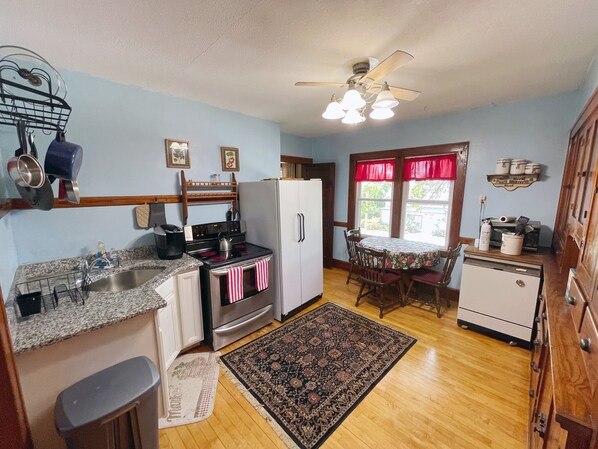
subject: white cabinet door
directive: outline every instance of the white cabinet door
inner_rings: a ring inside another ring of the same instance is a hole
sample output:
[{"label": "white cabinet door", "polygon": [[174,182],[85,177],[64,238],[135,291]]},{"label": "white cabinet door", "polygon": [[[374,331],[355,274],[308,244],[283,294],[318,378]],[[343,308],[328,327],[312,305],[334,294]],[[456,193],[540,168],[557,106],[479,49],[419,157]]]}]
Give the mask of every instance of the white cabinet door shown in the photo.
[{"label": "white cabinet door", "polygon": [[322,185],[320,180],[311,180],[309,181],[299,181],[299,191],[300,211],[303,215],[304,219],[304,241],[300,244],[301,258],[301,288],[302,304],[323,293],[323,242],[322,219]]},{"label": "white cabinet door", "polygon": [[301,283],[301,256],[300,252],[301,224],[299,201],[299,181],[278,181],[278,189],[280,236],[280,244],[279,265],[282,271],[279,273],[280,289],[279,293],[282,299],[281,311],[284,316],[302,304]]},{"label": "white cabinet door", "polygon": [[177,286],[180,321],[181,346],[184,349],[203,340],[203,329],[201,303],[199,280],[199,270],[197,268],[177,275]]},{"label": "white cabinet door", "polygon": [[173,292],[165,298],[167,305],[163,308],[158,310],[158,324],[160,337],[161,341],[162,355],[166,369],[168,369],[180,352],[180,341],[178,317],[179,315],[175,293]]}]

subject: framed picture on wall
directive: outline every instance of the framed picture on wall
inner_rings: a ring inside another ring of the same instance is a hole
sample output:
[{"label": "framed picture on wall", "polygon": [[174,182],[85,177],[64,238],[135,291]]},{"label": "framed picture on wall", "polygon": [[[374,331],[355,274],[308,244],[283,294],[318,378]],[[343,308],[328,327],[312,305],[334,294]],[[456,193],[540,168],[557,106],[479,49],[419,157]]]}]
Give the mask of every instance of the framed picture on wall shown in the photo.
[{"label": "framed picture on wall", "polygon": [[239,150],[238,148],[228,147],[221,147],[221,152],[222,170],[231,172],[240,171]]},{"label": "framed picture on wall", "polygon": [[188,141],[177,140],[169,139],[165,139],[166,159],[168,168],[190,168],[189,143]]}]

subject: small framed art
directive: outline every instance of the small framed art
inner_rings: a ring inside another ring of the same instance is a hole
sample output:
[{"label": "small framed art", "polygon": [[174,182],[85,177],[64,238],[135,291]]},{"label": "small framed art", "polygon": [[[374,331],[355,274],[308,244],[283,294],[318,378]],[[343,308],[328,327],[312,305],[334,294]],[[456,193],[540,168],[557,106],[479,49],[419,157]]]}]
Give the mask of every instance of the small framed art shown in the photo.
[{"label": "small framed art", "polygon": [[221,152],[222,170],[231,172],[240,171],[239,150],[238,148],[228,147],[221,147]]},{"label": "small framed art", "polygon": [[165,143],[167,167],[172,168],[190,168],[189,143],[188,141],[165,139]]}]

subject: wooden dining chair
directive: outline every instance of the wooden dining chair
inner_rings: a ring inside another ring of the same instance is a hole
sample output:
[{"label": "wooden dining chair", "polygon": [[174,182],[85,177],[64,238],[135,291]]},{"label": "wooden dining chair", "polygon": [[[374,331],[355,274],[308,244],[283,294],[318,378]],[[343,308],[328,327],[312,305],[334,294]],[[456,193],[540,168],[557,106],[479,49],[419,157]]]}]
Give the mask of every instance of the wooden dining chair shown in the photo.
[{"label": "wooden dining chair", "polygon": [[357,243],[361,240],[360,228],[350,230],[343,230],[344,234],[349,258],[350,268],[348,276],[346,282],[347,285],[352,278],[353,271],[357,264],[357,260],[356,247]]},{"label": "wooden dining chair", "polygon": [[[359,268],[359,278],[361,285],[356,302],[356,306],[359,306],[361,298],[371,294],[377,297],[380,310],[379,318],[383,318],[385,308],[398,304],[404,306],[403,293],[403,284],[401,274],[387,271],[386,267],[388,255],[387,250],[379,251],[359,246],[356,246],[357,261]],[[389,286],[393,286],[397,287],[399,294],[399,302],[390,302],[386,305],[384,289]],[[364,292],[367,285],[368,291]]]},{"label": "wooden dining chair", "polygon": [[445,297],[447,308],[450,308],[450,303],[447,294],[447,287],[451,279],[451,275],[457,260],[460,255],[462,245],[460,242],[454,249],[448,248],[444,265],[442,271],[437,271],[427,268],[420,268],[409,273],[410,279],[406,295],[406,300],[409,301],[411,291],[414,283],[419,283],[433,286],[435,290],[435,294],[434,303],[438,318],[442,317],[440,301],[442,293]]}]

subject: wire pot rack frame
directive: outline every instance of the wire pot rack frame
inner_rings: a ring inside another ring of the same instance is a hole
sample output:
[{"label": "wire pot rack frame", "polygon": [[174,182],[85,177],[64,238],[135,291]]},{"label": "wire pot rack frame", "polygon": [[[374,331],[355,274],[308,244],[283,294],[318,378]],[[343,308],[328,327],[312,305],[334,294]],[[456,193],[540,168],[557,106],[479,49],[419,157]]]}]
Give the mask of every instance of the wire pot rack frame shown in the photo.
[{"label": "wire pot rack frame", "polygon": [[28,128],[33,128],[50,131],[64,131],[72,109],[64,99],[52,94],[4,79],[0,78],[0,124],[11,125],[16,125],[20,121],[25,121]]}]

